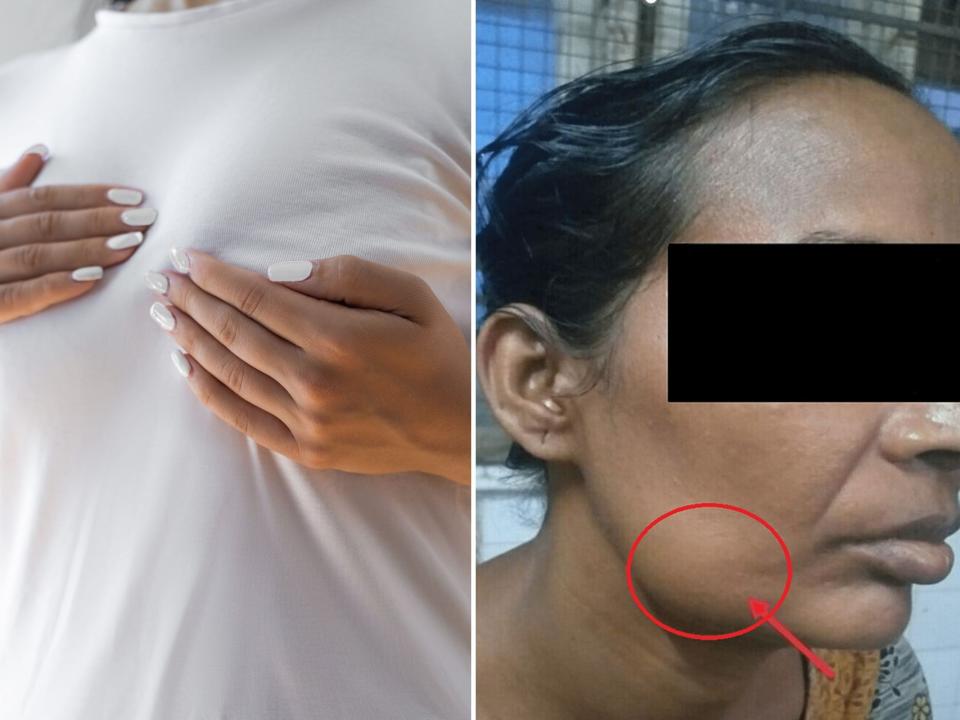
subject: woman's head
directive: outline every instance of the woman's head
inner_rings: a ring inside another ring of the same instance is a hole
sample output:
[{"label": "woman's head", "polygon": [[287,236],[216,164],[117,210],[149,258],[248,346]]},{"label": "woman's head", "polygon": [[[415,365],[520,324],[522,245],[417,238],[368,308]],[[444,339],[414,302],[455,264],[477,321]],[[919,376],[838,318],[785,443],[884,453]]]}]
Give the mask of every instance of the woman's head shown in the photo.
[{"label": "woman's head", "polygon": [[[722,168],[714,155],[723,149],[712,139],[720,127],[746,115],[757,98],[804,78],[851,77],[875,83],[905,97],[912,92],[905,78],[838,33],[801,23],[771,23],[742,29],[712,44],[645,66],[589,75],[560,87],[544,96],[479,153],[481,216],[477,242],[478,262],[483,275],[484,302],[489,312],[520,304],[537,309],[523,317],[548,339],[602,367],[625,303],[672,239],[676,240],[705,204],[720,199],[703,192],[707,169],[734,182],[745,180],[728,161]],[[519,466],[537,466],[536,458],[515,445],[510,461]],[[491,176],[509,157],[509,161],[491,184]]]},{"label": "woman's head", "polygon": [[[926,525],[949,525],[957,513],[959,408],[943,404],[687,404],[666,402],[666,246],[670,242],[792,242],[815,233],[827,242],[845,235],[874,237],[883,242],[955,243],[960,220],[960,144],[912,97],[906,83],[859,48],[833,33],[803,25],[777,23],[748,29],[660,65],[583,78],[553,93],[491,145],[493,152],[513,153],[490,193],[477,244],[489,316],[478,342],[478,367],[492,410],[519,447],[513,458],[549,466],[552,497],[568,490],[582,497],[598,533],[620,558],[649,520],[675,507],[696,502],[726,502],[748,508],[775,525],[790,546],[796,567],[794,587],[779,616],[812,643],[836,647],[877,646],[901,632],[909,613],[909,584],[942,576],[950,559],[933,544],[867,543],[907,532],[901,526],[927,516]],[[633,570],[639,592],[661,618],[691,632],[726,632],[749,624],[748,594],[775,601],[784,582],[783,557],[765,529],[731,513],[704,511],[661,524],[642,544]],[[904,328],[891,342],[917,341]]]}]

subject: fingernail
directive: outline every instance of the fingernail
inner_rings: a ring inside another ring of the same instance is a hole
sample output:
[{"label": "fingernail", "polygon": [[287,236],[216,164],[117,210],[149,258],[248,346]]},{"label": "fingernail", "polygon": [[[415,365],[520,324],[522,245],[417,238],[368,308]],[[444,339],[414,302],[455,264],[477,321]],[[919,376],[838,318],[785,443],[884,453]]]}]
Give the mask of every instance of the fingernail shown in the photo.
[{"label": "fingernail", "polygon": [[155,302],[151,306],[149,311],[152,318],[166,331],[172,331],[175,326],[175,319],[171,312],[165,305],[159,302]]},{"label": "fingernail", "polygon": [[186,357],[183,352],[178,349],[171,352],[171,359],[178,372],[185,378],[189,376],[192,368],[189,361]]},{"label": "fingernail", "polygon": [[144,275],[147,286],[151,289],[161,294],[166,294],[169,288],[169,280],[164,274],[153,271],[149,271]]},{"label": "fingernail", "polygon": [[152,208],[138,208],[134,209],[126,210],[121,213],[121,219],[125,224],[133,226],[145,226],[153,224],[156,221],[158,214],[157,210]]},{"label": "fingernail", "polygon": [[273,264],[268,267],[268,277],[271,281],[288,282],[302,281],[308,278],[312,274],[313,264],[309,261],[287,261]]},{"label": "fingernail", "polygon": [[143,199],[143,193],[136,190],[121,188],[112,188],[106,192],[108,200],[116,204],[123,205],[138,205]]},{"label": "fingernail", "polygon": [[184,250],[174,247],[170,249],[171,261],[175,269],[179,272],[183,274],[189,273],[190,267],[190,260],[188,254]]},{"label": "fingernail", "polygon": [[114,250],[120,250],[135,247],[142,243],[144,236],[142,232],[136,231],[110,237],[106,242],[107,247]]},{"label": "fingernail", "polygon": [[23,153],[24,155],[35,154],[40,156],[43,161],[46,161],[50,156],[50,151],[48,147],[41,142],[30,147]]},{"label": "fingernail", "polygon": [[94,281],[103,278],[103,268],[100,266],[85,266],[72,271],[71,276],[74,281]]}]

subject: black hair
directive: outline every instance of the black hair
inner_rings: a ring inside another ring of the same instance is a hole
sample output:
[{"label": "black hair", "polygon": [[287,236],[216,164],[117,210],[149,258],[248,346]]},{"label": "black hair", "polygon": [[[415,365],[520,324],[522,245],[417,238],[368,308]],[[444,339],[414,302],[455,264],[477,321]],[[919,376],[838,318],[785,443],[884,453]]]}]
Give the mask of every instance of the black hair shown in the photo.
[{"label": "black hair", "polygon": [[[821,74],[852,76],[869,80],[913,98],[911,83],[846,36],[803,22],[769,22],[736,30],[706,45],[687,50],[646,65],[591,73],[547,92],[478,153],[478,266],[482,274],[482,299],[488,313],[509,308],[523,318],[545,341],[560,345],[567,353],[600,359],[614,333],[621,310],[654,261],[691,218],[692,203],[685,192],[697,143],[696,132],[759,90],[805,76]],[[542,469],[542,463],[514,442],[506,462],[513,469]],[[535,307],[547,318],[545,324],[511,307],[519,302]]]}]

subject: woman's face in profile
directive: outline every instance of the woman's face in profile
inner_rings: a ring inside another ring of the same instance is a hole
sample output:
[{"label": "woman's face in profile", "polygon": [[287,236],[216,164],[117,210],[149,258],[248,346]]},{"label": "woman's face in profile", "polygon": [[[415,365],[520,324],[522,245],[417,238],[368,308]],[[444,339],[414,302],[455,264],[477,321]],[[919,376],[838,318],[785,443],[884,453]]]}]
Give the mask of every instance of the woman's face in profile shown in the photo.
[{"label": "woman's face in profile", "polygon": [[[875,648],[899,636],[909,619],[911,583],[937,582],[948,574],[953,557],[939,543],[893,542],[890,537],[913,533],[935,540],[956,517],[960,471],[949,451],[960,453],[960,404],[687,404],[666,402],[666,280],[662,265],[631,298],[611,360],[609,380],[577,400],[576,455],[596,518],[623,557],[650,519],[681,505],[698,502],[731,502],[757,514],[775,526],[790,548],[796,570],[792,590],[777,617],[816,647]],[[764,92],[743,108],[727,115],[698,156],[696,197],[700,211],[680,242],[791,242],[817,231],[874,237],[885,242],[954,243],[960,226],[960,143],[916,104],[872,83],[855,79],[814,77]],[[707,509],[680,514],[658,525],[639,546],[633,571],[638,592],[655,615],[678,628],[699,633],[731,632],[752,623],[747,597],[776,601],[785,581],[784,556],[771,535],[758,524],[736,513]],[[909,337],[909,328],[892,328],[891,341],[916,343],[917,352],[936,352],[940,338]]]}]

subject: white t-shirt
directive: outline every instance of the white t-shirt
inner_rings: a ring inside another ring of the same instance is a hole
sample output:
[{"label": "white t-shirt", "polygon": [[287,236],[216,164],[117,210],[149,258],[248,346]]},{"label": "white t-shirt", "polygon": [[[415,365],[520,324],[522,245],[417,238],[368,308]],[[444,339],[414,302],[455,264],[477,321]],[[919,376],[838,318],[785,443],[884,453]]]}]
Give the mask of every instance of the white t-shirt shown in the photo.
[{"label": "white t-shirt", "polygon": [[173,342],[147,315],[153,296],[143,282],[145,270],[169,268],[170,246],[194,247],[261,273],[273,262],[349,253],[416,272],[427,280],[466,333],[469,322],[469,2],[465,0],[231,0],[212,6],[154,15],[100,11],[96,28],[75,45],[26,57],[0,67],[0,165],[8,165],[31,143],[46,142],[54,153],[37,184],[115,182],[143,189],[160,216],[140,248],[80,299],[0,326],[0,718],[7,720],[446,720],[469,717],[470,490],[422,473],[371,477],[306,469],[239,434],[200,404],[169,362]]}]

